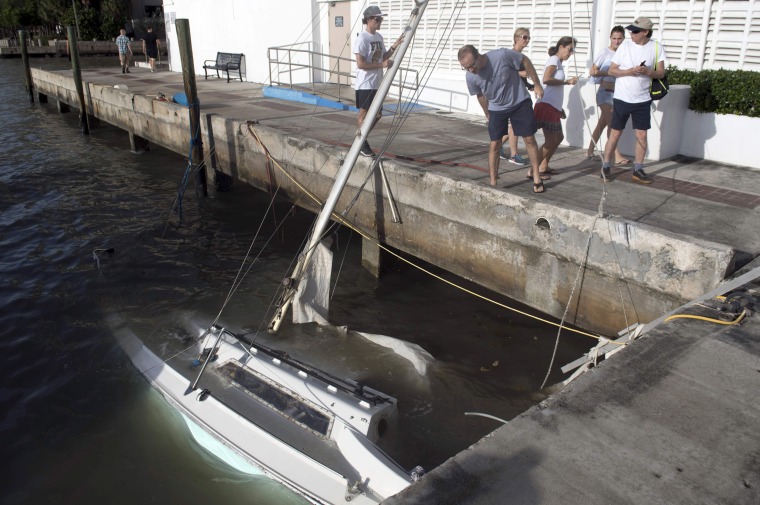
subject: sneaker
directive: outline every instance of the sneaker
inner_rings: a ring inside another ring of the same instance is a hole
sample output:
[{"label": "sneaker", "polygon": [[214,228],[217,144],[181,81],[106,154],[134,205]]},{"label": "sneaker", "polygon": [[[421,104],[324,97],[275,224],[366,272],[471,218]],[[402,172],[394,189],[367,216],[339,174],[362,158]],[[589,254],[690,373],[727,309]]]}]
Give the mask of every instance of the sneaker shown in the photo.
[{"label": "sneaker", "polygon": [[611,172],[611,168],[609,167],[603,167],[601,173],[601,178],[605,180],[610,178]]},{"label": "sneaker", "polygon": [[511,158],[505,153],[503,146],[500,150],[500,154],[499,155],[501,160],[507,160]]},{"label": "sneaker", "polygon": [[644,184],[650,184],[654,181],[645,173],[643,169],[639,169],[634,171],[632,175],[632,180],[639,183]]},{"label": "sneaker", "polygon": [[360,154],[363,156],[368,157],[373,157],[376,155],[375,154],[372,150],[368,142],[367,143],[366,139],[360,150]]},{"label": "sneaker", "polygon": [[509,158],[509,163],[515,164],[519,166],[525,166],[529,163],[528,162],[522,158],[519,154],[516,155]]}]

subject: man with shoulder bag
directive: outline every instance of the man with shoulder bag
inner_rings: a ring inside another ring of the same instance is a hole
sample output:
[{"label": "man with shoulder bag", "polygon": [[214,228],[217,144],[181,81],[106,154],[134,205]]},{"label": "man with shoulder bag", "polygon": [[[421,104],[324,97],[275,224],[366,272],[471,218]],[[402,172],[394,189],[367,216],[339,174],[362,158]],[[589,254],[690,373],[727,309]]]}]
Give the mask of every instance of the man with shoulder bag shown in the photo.
[{"label": "man with shoulder bag", "polygon": [[630,117],[636,138],[635,153],[632,181],[643,184],[651,184],[653,179],[644,172],[643,163],[647,148],[647,132],[651,127],[651,99],[650,90],[653,79],[663,79],[665,75],[665,68],[667,61],[665,50],[659,42],[652,41],[653,23],[649,18],[639,17],[626,28],[630,33],[630,38],[624,41],[615,53],[608,71],[609,75],[616,78],[616,82],[613,100],[613,112],[610,126],[611,132],[605,148],[602,172],[602,179],[606,181],[610,174],[611,161],[623,130]]}]

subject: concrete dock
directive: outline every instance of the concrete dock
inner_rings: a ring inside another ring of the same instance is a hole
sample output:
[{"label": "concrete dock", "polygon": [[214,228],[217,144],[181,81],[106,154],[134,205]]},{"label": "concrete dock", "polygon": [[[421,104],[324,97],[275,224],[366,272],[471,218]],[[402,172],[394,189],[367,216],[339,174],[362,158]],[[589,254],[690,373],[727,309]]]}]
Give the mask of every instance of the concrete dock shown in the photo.
[{"label": "concrete dock", "polygon": [[[741,326],[720,324],[736,318],[721,312],[721,304],[714,300],[679,311],[678,315],[698,316],[705,319],[677,318],[662,324],[555,394],[444,463],[398,495],[382,502],[386,505],[453,504],[501,505],[505,504],[584,505],[630,504],[645,505],[710,504],[757,505],[760,501],[760,404],[756,395],[760,389],[760,323],[756,314],[742,320]],[[754,280],[743,284],[735,291],[752,312],[760,309],[760,262],[755,262]]]},{"label": "concrete dock", "polygon": [[[632,183],[628,172],[615,168],[611,183],[600,183],[599,162],[585,159],[585,150],[561,147],[551,162],[555,172],[542,195],[534,195],[526,171],[503,161],[497,188],[487,187],[487,136],[484,119],[424,110],[413,113],[397,132],[388,112],[369,138],[376,150],[393,131],[383,162],[404,223],[392,224],[383,187],[373,178],[350,216],[391,245],[558,317],[565,309],[578,268],[585,268],[579,298],[572,302],[572,323],[610,334],[624,327],[622,311],[645,323],[713,289],[740,264],[756,265],[760,245],[760,171],[684,158],[648,163],[646,169],[656,180],[650,187]],[[715,323],[738,317],[713,298],[679,312],[700,317],[664,322],[557,393],[429,473],[402,493],[385,501],[389,504],[610,504],[760,503],[760,402],[760,326],[755,315],[745,315],[739,326]],[[355,132],[354,113],[264,97],[262,84],[198,79],[205,149],[215,151],[217,168],[259,188],[269,185],[263,148],[247,127],[254,129],[271,154],[321,196]],[[123,76],[117,67],[83,71],[93,111],[98,117],[146,140],[185,154],[188,147],[187,109],[155,98],[159,92],[169,96],[183,90],[180,75],[135,69]],[[76,107],[71,72],[33,71],[37,91]],[[739,310],[758,310],[758,279],[741,284]],[[362,158],[346,193],[352,198],[369,173],[370,163]],[[275,180],[292,199],[298,193],[278,172]],[[543,217],[549,227],[535,225]]]},{"label": "concrete dock", "polygon": [[[690,159],[661,161],[646,167],[656,182],[648,187],[633,184],[625,170],[613,170],[612,183],[600,184],[598,161],[586,160],[583,149],[560,148],[552,161],[553,175],[543,195],[534,195],[524,169],[502,161],[498,187],[487,187],[487,136],[484,119],[423,109],[412,112],[399,128],[388,110],[369,138],[376,150],[388,142],[382,162],[403,223],[393,223],[386,193],[368,158],[360,158],[337,209],[343,209],[359,193],[358,201],[351,210],[351,219],[384,243],[559,318],[571,303],[568,322],[610,336],[633,321],[625,315],[635,314],[634,319],[645,323],[715,287],[737,265],[748,261],[760,252],[760,234],[756,229],[760,199],[760,180],[756,171]],[[266,151],[296,179],[308,182],[309,189],[323,199],[356,131],[355,112],[265,97],[263,84],[197,78],[203,140],[210,162],[221,171],[264,190],[275,182],[284,196],[295,200],[301,193],[293,182],[276,169],[268,170]],[[122,75],[118,67],[83,71],[89,112],[135,136],[183,154],[188,152],[189,122],[186,108],[156,99],[159,92],[169,97],[183,90],[181,75],[167,72],[151,73],[142,68]],[[31,69],[36,90],[75,107],[77,100],[71,72]],[[572,281],[582,267],[584,280],[571,301]],[[351,106],[352,90],[342,88],[342,101]]]}]

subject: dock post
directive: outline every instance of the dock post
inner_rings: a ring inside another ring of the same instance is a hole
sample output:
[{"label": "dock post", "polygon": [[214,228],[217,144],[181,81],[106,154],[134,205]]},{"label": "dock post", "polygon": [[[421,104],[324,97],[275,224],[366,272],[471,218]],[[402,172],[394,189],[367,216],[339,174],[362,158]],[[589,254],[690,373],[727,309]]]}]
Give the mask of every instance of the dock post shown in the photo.
[{"label": "dock post", "polygon": [[375,243],[365,238],[362,238],[362,252],[361,263],[364,268],[371,273],[374,277],[379,278],[386,272],[389,266],[388,255]]},{"label": "dock post", "polygon": [[80,122],[81,132],[86,135],[89,135],[88,114],[85,100],[80,68],[76,34],[76,27],[69,25],[67,30],[73,73],[74,80],[78,96],[80,113]]},{"label": "dock post", "polygon": [[192,152],[193,162],[200,167],[196,175],[196,183],[202,196],[207,196],[207,176],[203,156],[202,139],[200,125],[200,108],[197,95],[191,37],[188,19],[176,19],[176,26],[182,66],[184,87],[188,103],[190,121]]},{"label": "dock post", "polygon": [[33,85],[31,75],[27,45],[27,30],[19,30],[18,32],[24,69],[25,69],[25,83],[26,89],[29,95],[29,99],[30,103],[34,103]]}]

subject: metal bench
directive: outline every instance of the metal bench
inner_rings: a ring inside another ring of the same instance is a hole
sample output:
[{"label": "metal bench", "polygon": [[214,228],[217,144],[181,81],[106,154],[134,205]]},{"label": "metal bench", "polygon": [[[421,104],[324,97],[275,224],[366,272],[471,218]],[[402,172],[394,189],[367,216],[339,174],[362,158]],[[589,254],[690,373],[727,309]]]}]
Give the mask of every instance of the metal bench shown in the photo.
[{"label": "metal bench", "polygon": [[208,77],[208,70],[215,70],[216,72],[217,78],[220,78],[219,71],[225,72],[227,76],[227,82],[230,83],[230,71],[237,71],[239,78],[242,83],[241,62],[243,57],[243,53],[232,53],[218,52],[215,60],[206,60],[203,65],[205,77],[206,80]]}]

